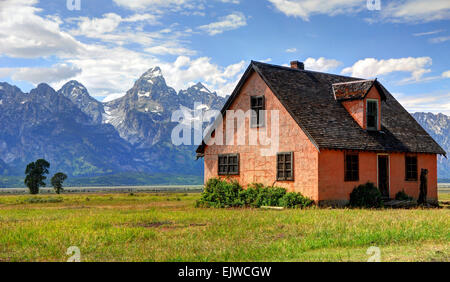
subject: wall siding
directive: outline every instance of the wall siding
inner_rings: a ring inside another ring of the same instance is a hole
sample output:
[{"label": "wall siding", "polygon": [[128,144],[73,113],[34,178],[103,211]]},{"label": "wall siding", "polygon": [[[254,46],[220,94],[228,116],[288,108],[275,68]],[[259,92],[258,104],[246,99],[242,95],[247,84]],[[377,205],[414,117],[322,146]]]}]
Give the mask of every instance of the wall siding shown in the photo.
[{"label": "wall siding", "polygon": [[[326,202],[337,200],[343,203],[349,201],[349,196],[355,186],[369,182],[377,184],[378,180],[377,167],[377,152],[359,152],[359,181],[349,182],[344,181],[344,151],[336,150],[321,150],[319,157],[319,199]],[[432,154],[417,154],[418,160],[418,181],[405,181],[405,153],[388,153],[389,156],[390,188],[389,198],[394,198],[396,193],[403,190],[409,195],[418,199],[420,180],[420,168],[426,168],[429,170],[428,179],[428,198],[431,200],[437,200],[437,174],[436,155]]]},{"label": "wall siding", "polygon": [[[262,156],[260,153],[260,148],[265,146],[250,146],[247,138],[245,145],[240,145],[220,146],[216,145],[206,146],[204,158],[205,164],[205,181],[213,177],[218,177],[218,155],[229,153],[240,153],[240,174],[237,176],[220,176],[224,178],[237,179],[244,187],[255,182],[283,187],[290,191],[300,192],[316,201],[318,200],[318,151],[272,92],[258,74],[254,73],[248,79],[242,88],[240,93],[230,107],[230,111],[239,109],[246,111],[250,109],[250,96],[257,96],[264,95],[266,110],[279,110],[279,125],[280,141],[278,152],[294,152],[294,181],[276,181],[276,155],[270,156]],[[245,126],[246,136],[249,136],[249,130],[259,130],[254,128],[250,128],[247,120]],[[271,122],[270,113],[268,113],[266,121],[266,125],[270,130]],[[224,130],[226,133],[226,123],[224,118]]]}]

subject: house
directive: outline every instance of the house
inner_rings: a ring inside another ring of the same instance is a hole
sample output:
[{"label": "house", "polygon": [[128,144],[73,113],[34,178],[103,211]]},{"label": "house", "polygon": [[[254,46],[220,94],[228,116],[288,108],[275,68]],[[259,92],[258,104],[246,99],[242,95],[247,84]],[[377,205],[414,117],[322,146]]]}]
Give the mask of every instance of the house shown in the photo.
[{"label": "house", "polygon": [[[419,194],[420,173],[423,168],[428,170],[428,200],[437,201],[437,154],[447,154],[385,88],[379,81],[362,79],[306,70],[303,63],[297,61],[291,62],[291,68],[252,61],[232,94],[221,111],[223,117],[210,132],[213,139],[220,129],[222,134],[230,134],[228,113],[234,110],[252,110],[247,122],[237,125],[241,133],[233,129],[231,134],[240,135],[270,129],[279,133],[277,151],[273,154],[261,154],[260,145],[250,144],[247,136],[244,144],[214,144],[205,139],[197,149],[197,156],[204,158],[205,170],[204,174],[205,180],[214,177],[237,179],[244,187],[252,182],[284,187],[289,191],[300,192],[321,205],[340,205],[348,202],[350,194],[355,187],[368,181],[375,183],[385,197],[394,198],[396,193],[403,190],[409,195],[417,198]],[[277,112],[278,120],[274,127],[271,123],[272,112]]]}]

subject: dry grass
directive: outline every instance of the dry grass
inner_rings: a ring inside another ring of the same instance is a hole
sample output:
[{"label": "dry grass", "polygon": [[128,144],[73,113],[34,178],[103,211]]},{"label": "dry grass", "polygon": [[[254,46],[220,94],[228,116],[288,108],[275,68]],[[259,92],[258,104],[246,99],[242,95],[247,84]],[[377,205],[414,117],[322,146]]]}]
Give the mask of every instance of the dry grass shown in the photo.
[{"label": "dry grass", "polygon": [[[55,203],[54,196],[39,196],[41,203],[28,200],[31,196],[0,196],[0,261],[65,261],[68,257],[65,253],[69,246],[80,247],[82,261],[366,261],[369,257],[366,253],[367,247],[376,246],[380,248],[382,261],[450,261],[450,209],[375,210],[325,209],[291,210],[280,211],[253,209],[196,209],[193,205],[199,194],[141,194],[62,195]],[[449,199],[448,195],[444,195],[443,200]]]}]

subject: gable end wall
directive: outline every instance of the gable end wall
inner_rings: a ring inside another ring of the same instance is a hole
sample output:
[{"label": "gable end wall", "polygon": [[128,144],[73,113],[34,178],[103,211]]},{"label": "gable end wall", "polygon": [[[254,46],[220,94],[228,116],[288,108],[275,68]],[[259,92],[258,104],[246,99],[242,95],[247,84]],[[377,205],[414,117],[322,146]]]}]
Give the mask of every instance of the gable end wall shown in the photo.
[{"label": "gable end wall", "polygon": [[[204,153],[205,171],[205,183],[209,178],[218,177],[218,154],[240,153],[240,174],[236,176],[219,176],[222,178],[229,178],[238,180],[245,187],[249,184],[257,182],[266,185],[273,185],[286,188],[289,191],[293,191],[300,192],[316,201],[318,200],[318,151],[306,135],[257,73],[252,73],[244,84],[240,92],[230,106],[229,110],[236,110],[240,109],[246,111],[250,109],[250,97],[264,95],[265,97],[265,106],[267,111],[274,110],[279,110],[279,124],[280,142],[278,152],[294,152],[294,181],[276,181],[276,155],[268,156],[262,156],[260,152],[261,146],[250,146],[248,142],[249,130],[259,130],[251,127],[250,129],[248,121],[245,122],[245,130],[247,138],[245,145],[226,145],[220,146],[216,145],[206,146]],[[266,125],[269,129],[271,125],[270,111],[266,120]],[[226,121],[224,127],[224,132],[226,132]]]}]

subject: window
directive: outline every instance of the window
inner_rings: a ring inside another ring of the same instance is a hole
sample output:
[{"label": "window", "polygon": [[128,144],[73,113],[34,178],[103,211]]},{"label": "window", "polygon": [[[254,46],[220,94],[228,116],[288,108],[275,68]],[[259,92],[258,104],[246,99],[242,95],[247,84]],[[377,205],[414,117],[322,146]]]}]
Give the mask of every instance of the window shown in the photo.
[{"label": "window", "polygon": [[418,179],[417,160],[417,156],[405,156],[405,180],[410,181],[417,181]]},{"label": "window", "polygon": [[221,175],[239,175],[239,155],[237,154],[228,154],[224,155],[219,155],[218,160],[218,174]]},{"label": "window", "polygon": [[290,181],[294,180],[293,173],[293,152],[288,152],[286,153],[278,153],[277,156],[277,180],[290,180]]},{"label": "window", "polygon": [[378,100],[367,100],[367,110],[366,108],[367,114],[367,129],[370,130],[377,130],[378,128]]},{"label": "window", "polygon": [[265,118],[264,114],[265,106],[265,101],[264,96],[251,96],[251,111],[252,109],[251,118],[251,127],[262,127],[264,126]]},{"label": "window", "polygon": [[345,181],[358,181],[359,179],[359,155],[356,153],[346,153],[344,157],[344,167]]}]

